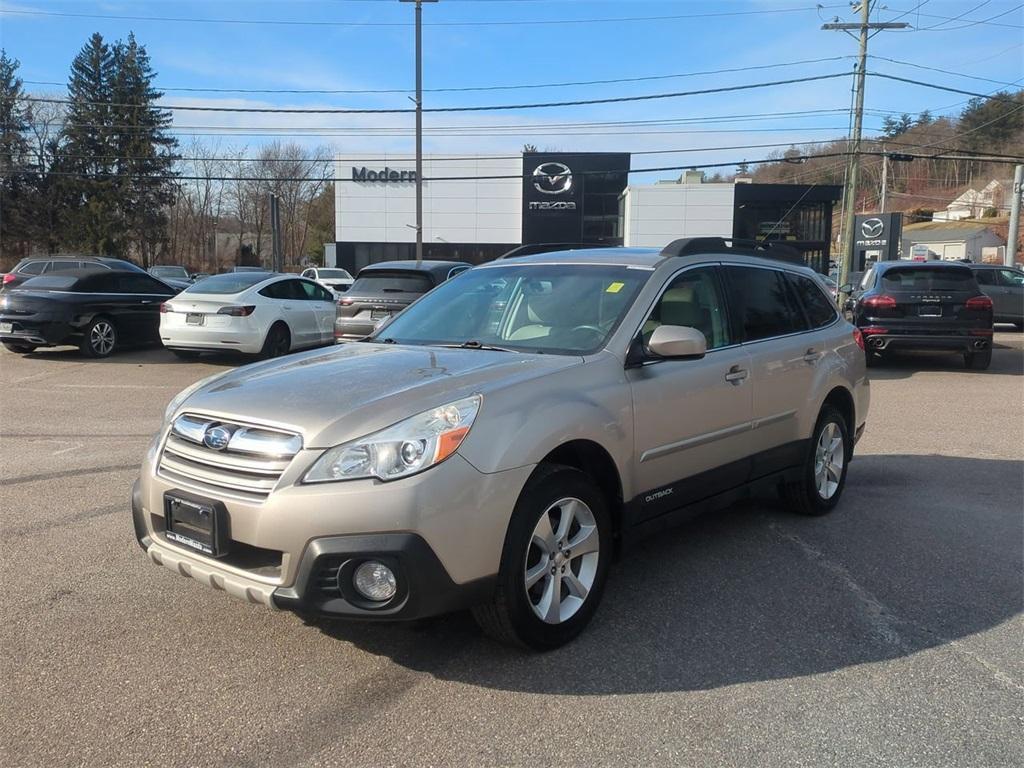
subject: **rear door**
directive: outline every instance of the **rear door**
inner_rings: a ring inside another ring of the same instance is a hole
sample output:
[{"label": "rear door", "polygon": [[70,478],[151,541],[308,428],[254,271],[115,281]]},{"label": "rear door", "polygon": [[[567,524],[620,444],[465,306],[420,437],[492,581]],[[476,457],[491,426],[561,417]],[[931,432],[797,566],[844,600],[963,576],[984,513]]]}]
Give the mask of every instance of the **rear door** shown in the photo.
[{"label": "rear door", "polygon": [[632,392],[635,430],[635,469],[639,492],[637,522],[734,487],[747,479],[749,471],[748,444],[752,408],[749,355],[736,341],[730,331],[723,290],[716,266],[705,266],[686,269],[669,280],[638,335],[644,345],[659,325],[680,325],[698,328],[706,337],[708,352],[703,358],[692,360],[654,360],[626,371]]},{"label": "rear door", "polygon": [[823,355],[823,340],[813,333],[781,269],[726,264],[723,268],[726,275],[733,322],[751,361],[753,427],[749,435],[753,476],[762,476],[798,462],[801,441],[809,436],[800,433],[799,416],[814,385],[815,370]]},{"label": "rear door", "polygon": [[174,295],[173,291],[162,283],[149,275],[142,273],[112,271],[108,277],[116,292],[124,296],[120,301],[120,313],[123,318],[124,332],[136,341],[157,341],[159,337],[160,305]]},{"label": "rear door", "polygon": [[333,297],[330,291],[318,284],[309,280],[301,280],[300,284],[304,292],[307,304],[312,311],[318,335],[314,342],[325,344],[333,341],[334,327],[337,312]]},{"label": "rear door", "polygon": [[997,270],[997,281],[998,295],[993,295],[994,308],[995,314],[1001,318],[1019,323],[1024,320],[1024,271],[1008,268]]},{"label": "rear door", "polygon": [[278,306],[281,316],[289,326],[293,347],[308,346],[319,343],[320,335],[315,313],[303,287],[303,281],[295,278],[291,278],[274,283],[259,292]]}]

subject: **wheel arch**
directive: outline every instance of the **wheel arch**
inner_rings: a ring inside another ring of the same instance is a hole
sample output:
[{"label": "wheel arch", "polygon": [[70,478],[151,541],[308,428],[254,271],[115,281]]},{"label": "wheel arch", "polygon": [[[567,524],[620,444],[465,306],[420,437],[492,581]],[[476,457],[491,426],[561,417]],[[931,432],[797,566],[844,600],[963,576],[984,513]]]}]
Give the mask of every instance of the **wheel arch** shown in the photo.
[{"label": "wheel arch", "polygon": [[614,534],[617,538],[621,530],[623,503],[623,488],[619,470],[610,453],[598,443],[588,439],[574,439],[561,444],[546,454],[532,474],[528,484],[542,467],[553,465],[568,466],[579,470],[591,477],[608,503]]},{"label": "wheel arch", "polygon": [[846,423],[848,432],[852,436],[856,428],[856,409],[854,399],[852,393],[845,386],[836,386],[831,389],[822,402],[822,408],[827,405],[834,407],[842,416]]}]

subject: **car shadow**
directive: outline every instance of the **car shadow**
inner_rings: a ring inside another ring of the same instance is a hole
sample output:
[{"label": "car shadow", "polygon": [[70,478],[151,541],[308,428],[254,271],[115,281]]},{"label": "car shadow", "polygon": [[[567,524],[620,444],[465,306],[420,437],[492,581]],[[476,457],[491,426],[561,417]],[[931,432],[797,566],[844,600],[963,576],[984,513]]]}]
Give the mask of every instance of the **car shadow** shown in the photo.
[{"label": "car shadow", "polygon": [[[719,688],[736,684],[812,675],[910,655],[999,626],[1022,611],[1023,462],[942,456],[874,455],[855,458],[841,506],[825,518],[804,518],[786,512],[777,501],[751,502],[692,522],[630,550],[613,565],[603,602],[590,627],[571,645],[540,655],[502,646],[482,636],[467,613],[407,625],[318,621],[314,625],[329,636],[440,679],[498,689],[544,694],[608,695]],[[962,483],[970,477],[973,504],[963,506]]]},{"label": "car shadow", "polygon": [[153,365],[203,363],[226,367],[230,366],[235,367],[256,361],[255,359],[241,355],[219,354],[204,354],[192,360],[184,360],[177,357],[170,351],[162,347],[150,346],[139,346],[125,347],[104,358],[91,358],[86,356],[75,346],[41,348],[29,353],[19,355],[27,359],[72,362],[85,362],[99,365],[138,364]]}]

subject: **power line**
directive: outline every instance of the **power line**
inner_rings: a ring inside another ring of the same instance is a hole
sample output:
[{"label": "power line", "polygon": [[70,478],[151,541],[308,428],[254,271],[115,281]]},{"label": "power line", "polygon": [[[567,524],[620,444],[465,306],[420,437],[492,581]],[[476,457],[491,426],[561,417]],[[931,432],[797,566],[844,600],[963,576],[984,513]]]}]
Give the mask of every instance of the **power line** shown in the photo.
[{"label": "power line", "polygon": [[930,66],[869,54],[868,58],[924,70],[932,71],[944,74],[981,81],[1012,87],[1017,83],[976,76],[967,74]]},{"label": "power line", "polygon": [[[762,70],[844,60],[853,56],[838,56],[778,63],[659,75],[546,83],[515,84],[484,86],[469,86],[424,88],[423,92],[441,93],[450,92],[476,92],[555,88],[655,81],[688,77]],[[188,87],[161,87],[160,91],[226,93],[321,95],[400,94],[412,93],[412,89],[406,88],[371,89],[255,89]],[[22,80],[26,84],[66,86],[67,82],[32,80]]]},{"label": "power line", "polygon": [[989,4],[992,0],[984,0],[981,3],[968,9],[957,16],[948,19],[930,27],[921,28],[917,31],[930,31],[942,26],[952,21],[956,21],[961,19],[975,11]]},{"label": "power line", "polygon": [[[518,104],[425,108],[422,112],[439,113],[496,111],[563,107],[646,101],[698,95],[704,95],[804,83],[845,77],[850,73],[835,73],[807,77],[687,91],[554,102],[541,102]],[[240,113],[297,114],[411,114],[416,110],[408,108],[287,108],[221,107],[190,105],[159,105],[160,109],[174,111],[194,111]],[[139,104],[62,99],[42,97],[25,97],[26,101],[42,103],[81,104],[122,108],[137,108]]]},{"label": "power line", "polygon": [[[0,14],[10,15],[82,18],[127,21],[171,23],[300,26],[347,28],[405,28],[413,25],[408,22],[344,21],[321,21],[303,20],[178,17],[98,14],[17,9],[0,9]],[[817,10],[817,6],[791,8],[709,12],[705,13],[602,18],[553,19],[477,21],[456,21],[424,22],[423,27],[495,27],[518,26],[548,26],[590,24],[611,24],[655,21],[659,22],[689,19],[736,17],[785,13],[794,13]],[[845,7],[840,5],[831,5],[824,8]]]},{"label": "power line", "polygon": [[[1002,23],[994,23],[994,19],[1000,18],[1021,9],[1024,5],[1019,5],[1006,11],[996,14],[985,19],[975,20],[966,20],[966,23],[957,26],[949,27],[940,27],[940,25],[935,25],[931,27],[917,28],[909,31],[916,32],[930,31],[939,32],[953,31],[979,25],[986,25],[1007,28],[1022,28],[1023,25]],[[920,13],[919,15],[927,18],[942,19],[942,23],[946,23],[959,20],[962,17],[950,17],[927,13]],[[897,9],[889,9],[894,11]]]},{"label": "power line", "polygon": [[997,96],[999,95],[979,93],[912,79],[891,75],[876,72],[868,73],[870,76],[917,85],[928,88],[966,95],[974,97],[1009,103],[1017,103],[1013,98],[1008,99]]}]

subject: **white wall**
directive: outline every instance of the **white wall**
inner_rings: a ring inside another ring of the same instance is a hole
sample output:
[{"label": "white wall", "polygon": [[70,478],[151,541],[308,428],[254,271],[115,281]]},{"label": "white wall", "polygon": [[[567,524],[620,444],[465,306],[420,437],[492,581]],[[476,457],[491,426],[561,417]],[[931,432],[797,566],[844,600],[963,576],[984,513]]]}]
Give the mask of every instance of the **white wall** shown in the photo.
[{"label": "white wall", "polygon": [[[483,243],[516,244],[522,241],[522,159],[481,156],[460,156],[452,160],[441,160],[427,154],[423,162],[424,179],[435,177],[475,177],[468,181],[425,181],[423,186],[424,242],[428,243],[440,238],[451,243]],[[352,167],[381,170],[385,167],[401,172],[415,170],[415,156],[386,154],[342,156],[336,160],[335,210],[337,242],[415,243],[415,184],[411,182],[352,182]],[[485,179],[484,176],[514,176],[510,179]],[[452,158],[457,156],[445,155],[436,157]]]},{"label": "white wall", "polygon": [[676,238],[709,236],[732,237],[734,208],[734,184],[681,184],[631,185],[623,193],[624,226],[623,231],[625,246],[662,247]]}]

